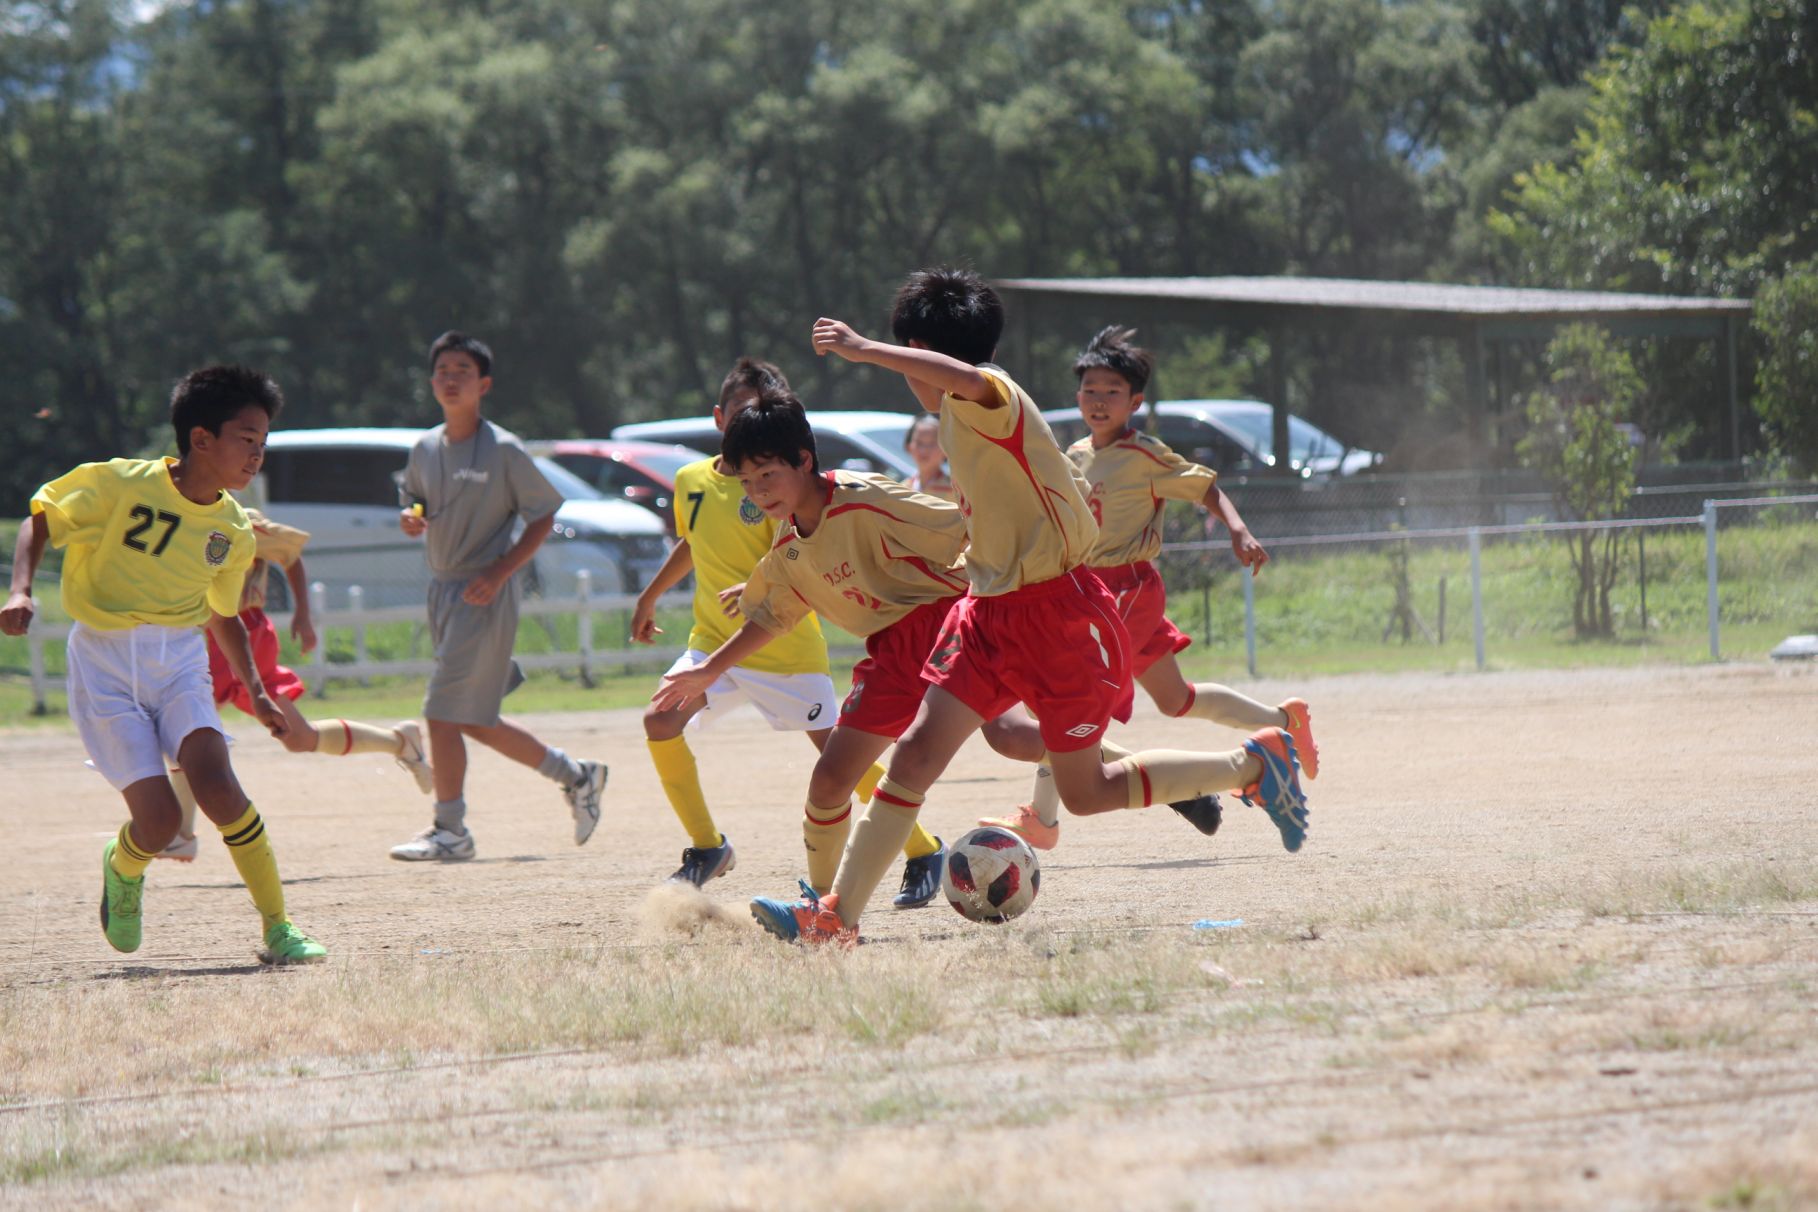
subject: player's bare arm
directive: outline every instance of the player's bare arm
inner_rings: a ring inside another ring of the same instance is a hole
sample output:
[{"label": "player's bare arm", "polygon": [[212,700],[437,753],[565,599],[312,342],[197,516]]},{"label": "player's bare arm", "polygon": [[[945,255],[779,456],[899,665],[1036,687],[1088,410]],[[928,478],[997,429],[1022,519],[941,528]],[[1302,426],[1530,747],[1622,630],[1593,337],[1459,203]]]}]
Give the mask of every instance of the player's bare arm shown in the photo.
[{"label": "player's bare arm", "polygon": [[[896,345],[863,337],[844,322],[824,317],[816,321],[812,335],[813,348],[818,355],[835,354],[849,361],[876,365],[903,375],[914,389],[918,383],[937,392],[989,407],[1003,407],[1005,403],[990,378],[974,366],[930,349]],[[917,395],[930,411],[938,411],[938,398],[932,408],[918,390]]]},{"label": "player's bare arm", "polygon": [[1208,488],[1202,502],[1209,512],[1209,523],[1213,517],[1223,522],[1229,533],[1232,549],[1240,564],[1255,573],[1271,558],[1258,540],[1254,538],[1231,499],[1214,484]]},{"label": "player's bare arm", "polygon": [[729,670],[743,663],[776,638],[776,634],[753,622],[748,621],[700,665],[690,669],[665,675],[652,697],[652,704],[659,711],[673,710],[706,693],[707,689]]},{"label": "player's bare arm", "polygon": [[26,634],[35,611],[31,595],[33,582],[48,539],[48,523],[42,513],[31,515],[21,526],[17,537],[9,596],[0,614],[0,632],[14,637]]},{"label": "player's bare arm", "polygon": [[290,587],[293,613],[290,631],[299,644],[300,651],[306,654],[311,653],[317,646],[318,638],[313,627],[307,578],[300,556],[285,572],[286,580]]},{"label": "player's bare arm", "polygon": [[237,678],[247,690],[254,715],[274,738],[283,738],[289,731],[289,722],[281,709],[266,691],[250,652],[246,629],[237,615],[225,616],[211,612],[207,628]]},{"label": "player's bare arm", "polygon": [[693,568],[692,551],[689,541],[685,538],[677,541],[647,586],[638,596],[631,624],[631,638],[635,643],[654,644],[656,636],[664,634],[655,624],[654,617],[657,601],[684,579]]},{"label": "player's bare arm", "polygon": [[462,595],[462,600],[471,605],[483,606],[491,603],[510,578],[527,564],[550,535],[555,515],[553,513],[531,521],[518,541],[501,557],[471,580]]}]

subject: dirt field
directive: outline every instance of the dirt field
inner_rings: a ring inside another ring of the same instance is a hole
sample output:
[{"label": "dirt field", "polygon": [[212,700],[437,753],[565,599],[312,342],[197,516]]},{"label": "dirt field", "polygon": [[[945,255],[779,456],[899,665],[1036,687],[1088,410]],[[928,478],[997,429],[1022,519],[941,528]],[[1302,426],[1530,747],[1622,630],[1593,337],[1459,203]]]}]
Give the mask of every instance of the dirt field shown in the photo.
[{"label": "dirt field", "polygon": [[[258,925],[216,836],[191,868],[157,863],[147,888],[146,946],[130,959],[110,952],[96,925],[99,849],[122,813],[70,734],[0,734],[0,829],[10,860],[0,904],[0,1207],[1000,1209],[1004,1208],[1818,1208],[1818,674],[1737,667],[1644,672],[1333,679],[1307,686],[1324,757],[1306,850],[1287,856],[1262,812],[1231,803],[1221,835],[1205,840],[1165,809],[1066,821],[1032,913],[1008,928],[974,927],[942,907],[894,913],[883,889],[855,953],[803,953],[755,932],[743,902],[794,886],[809,744],[743,717],[698,746],[705,783],[740,863],[701,900],[651,894],[685,844],[656,784],[633,712],[528,720],[547,740],[612,763],[607,816],[592,844],[577,851],[558,794],[530,772],[478,755],[468,796],[481,858],[467,866],[405,867],[385,855],[428,817],[408,777],[380,759],[296,757],[245,727],[235,761],[271,826],[295,918],[331,948],[326,966],[269,972],[250,962]],[[1029,775],[974,743],[931,795],[924,820],[947,838],[1024,795]],[[1144,705],[1124,743],[1208,748],[1231,743],[1209,726],[1162,719]]]}]

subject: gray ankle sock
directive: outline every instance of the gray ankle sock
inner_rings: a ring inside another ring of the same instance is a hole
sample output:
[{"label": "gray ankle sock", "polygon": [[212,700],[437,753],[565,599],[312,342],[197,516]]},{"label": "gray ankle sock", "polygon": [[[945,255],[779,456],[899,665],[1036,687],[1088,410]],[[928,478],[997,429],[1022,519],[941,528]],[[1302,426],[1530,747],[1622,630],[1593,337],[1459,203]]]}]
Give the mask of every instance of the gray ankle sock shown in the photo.
[{"label": "gray ankle sock", "polygon": [[434,824],[439,828],[458,833],[464,831],[464,820],[466,809],[464,797],[448,801],[437,801],[434,806]]},{"label": "gray ankle sock", "polygon": [[540,774],[566,787],[572,786],[582,780],[583,772],[578,762],[568,756],[562,749],[550,745],[537,769]]}]

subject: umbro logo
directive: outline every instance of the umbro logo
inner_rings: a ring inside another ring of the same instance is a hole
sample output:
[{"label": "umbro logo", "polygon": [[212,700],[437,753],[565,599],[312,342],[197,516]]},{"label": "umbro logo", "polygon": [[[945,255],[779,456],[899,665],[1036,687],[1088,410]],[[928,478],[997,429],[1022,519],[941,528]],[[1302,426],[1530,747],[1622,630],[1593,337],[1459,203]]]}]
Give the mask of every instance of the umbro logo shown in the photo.
[{"label": "umbro logo", "polygon": [[1096,724],[1080,724],[1066,731],[1065,735],[1072,737],[1084,738],[1089,736],[1098,730],[1100,726]]},{"label": "umbro logo", "polygon": [[798,549],[792,546],[785,550],[785,558],[792,561],[798,559]]}]

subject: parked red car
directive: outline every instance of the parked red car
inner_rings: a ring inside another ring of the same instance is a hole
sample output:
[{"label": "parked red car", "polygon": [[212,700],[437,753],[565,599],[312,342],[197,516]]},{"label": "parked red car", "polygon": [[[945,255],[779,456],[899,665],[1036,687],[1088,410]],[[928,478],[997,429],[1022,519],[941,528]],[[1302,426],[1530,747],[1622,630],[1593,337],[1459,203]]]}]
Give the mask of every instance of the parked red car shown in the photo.
[{"label": "parked red car", "polygon": [[532,444],[535,453],[544,454],[608,496],[622,498],[657,513],[673,536],[674,530],[673,498],[675,475],[681,467],[708,456],[688,446],[629,440],[603,439],[566,439]]}]

